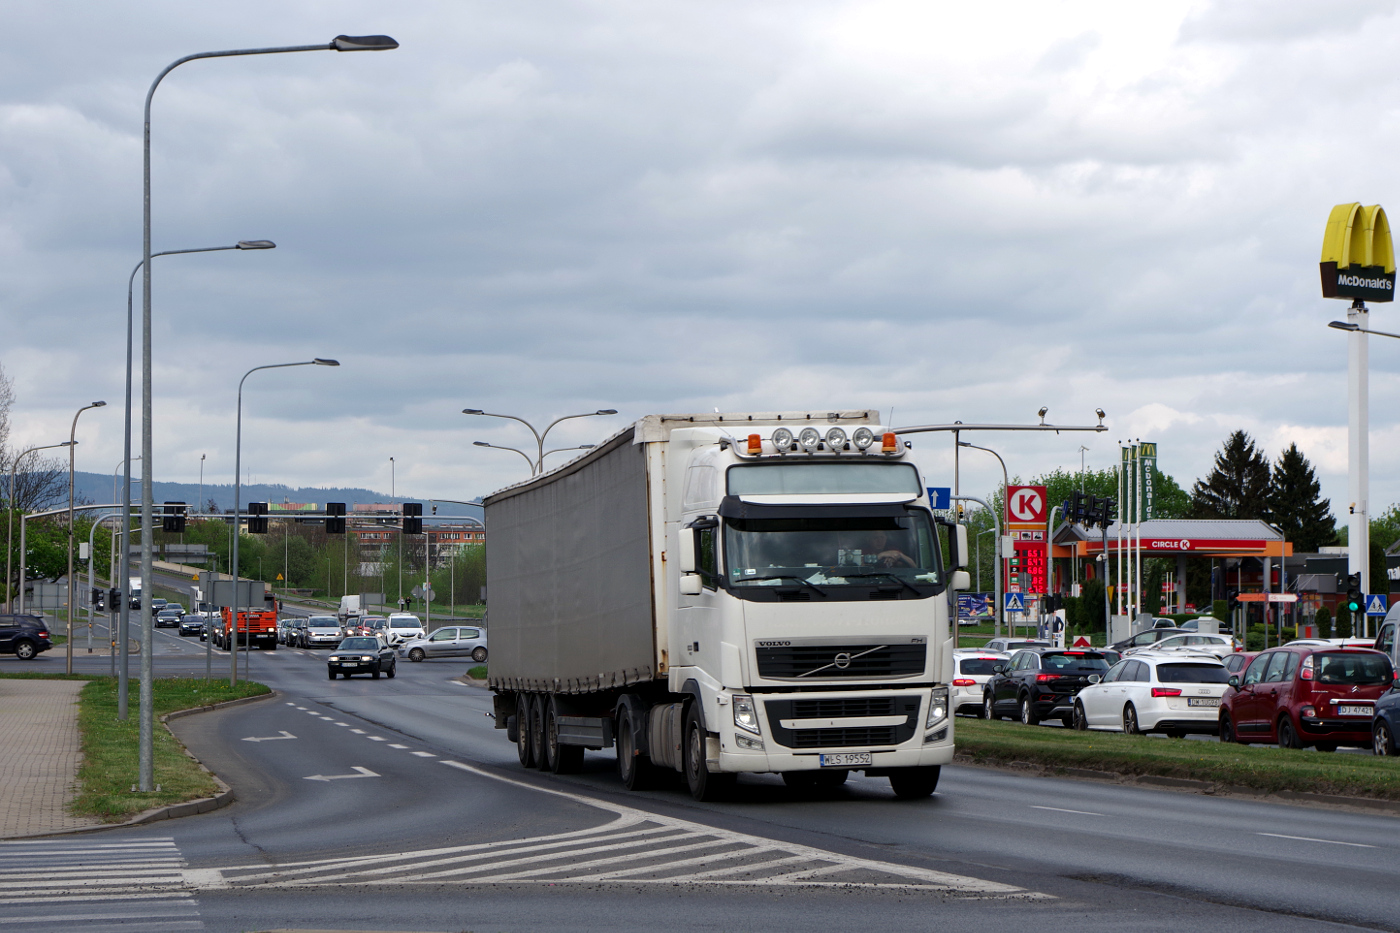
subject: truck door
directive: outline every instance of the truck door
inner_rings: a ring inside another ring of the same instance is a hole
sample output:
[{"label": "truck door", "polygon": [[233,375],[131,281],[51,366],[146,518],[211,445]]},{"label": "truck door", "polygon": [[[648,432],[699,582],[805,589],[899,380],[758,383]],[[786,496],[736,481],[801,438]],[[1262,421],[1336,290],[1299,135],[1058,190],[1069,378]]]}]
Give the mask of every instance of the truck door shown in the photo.
[{"label": "truck door", "polygon": [[[700,666],[718,677],[720,653],[719,634],[720,630],[717,601],[719,579],[719,526],[716,517],[703,516],[679,528],[678,535],[693,534],[697,567],[702,585],[700,595],[678,595],[677,617],[681,644],[673,647],[672,665]],[[724,685],[736,687],[741,684]]]}]

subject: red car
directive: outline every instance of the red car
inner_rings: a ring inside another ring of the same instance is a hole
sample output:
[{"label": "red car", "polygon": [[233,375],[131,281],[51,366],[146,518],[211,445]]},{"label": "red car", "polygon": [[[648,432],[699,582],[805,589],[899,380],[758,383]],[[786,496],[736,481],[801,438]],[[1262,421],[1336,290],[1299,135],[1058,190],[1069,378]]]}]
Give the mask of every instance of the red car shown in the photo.
[{"label": "red car", "polygon": [[1389,658],[1379,651],[1336,646],[1290,645],[1265,651],[1256,656],[1241,674],[1232,674],[1220,707],[1220,741],[1235,741],[1243,744],[1276,742],[1282,748],[1316,747],[1320,751],[1333,751],[1340,745],[1368,747],[1372,744],[1371,727],[1376,699],[1389,690],[1396,677]]}]

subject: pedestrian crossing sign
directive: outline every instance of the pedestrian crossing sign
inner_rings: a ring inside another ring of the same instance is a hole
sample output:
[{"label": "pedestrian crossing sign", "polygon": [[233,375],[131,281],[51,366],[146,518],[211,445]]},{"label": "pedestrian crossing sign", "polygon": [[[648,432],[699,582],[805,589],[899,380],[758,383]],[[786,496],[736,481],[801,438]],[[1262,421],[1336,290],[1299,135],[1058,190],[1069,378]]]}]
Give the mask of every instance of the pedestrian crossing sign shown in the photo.
[{"label": "pedestrian crossing sign", "polygon": [[1022,612],[1026,611],[1024,594],[1017,592],[1009,592],[1004,594],[1004,611],[1011,612]]},{"label": "pedestrian crossing sign", "polygon": [[1388,600],[1386,595],[1380,594],[1371,594],[1366,597],[1366,615],[1384,617],[1388,612],[1387,604]]}]

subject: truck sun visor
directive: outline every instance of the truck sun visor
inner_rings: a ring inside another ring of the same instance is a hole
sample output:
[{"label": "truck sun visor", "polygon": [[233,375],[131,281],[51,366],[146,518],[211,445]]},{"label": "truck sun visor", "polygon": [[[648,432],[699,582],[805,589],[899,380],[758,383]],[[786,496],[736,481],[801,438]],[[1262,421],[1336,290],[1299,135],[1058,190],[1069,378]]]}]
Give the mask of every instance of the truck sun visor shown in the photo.
[{"label": "truck sun visor", "polygon": [[726,518],[747,519],[841,518],[893,518],[906,516],[910,510],[905,505],[896,503],[846,504],[806,504],[780,505],[751,503],[731,495],[722,500],[719,509],[719,515]]}]

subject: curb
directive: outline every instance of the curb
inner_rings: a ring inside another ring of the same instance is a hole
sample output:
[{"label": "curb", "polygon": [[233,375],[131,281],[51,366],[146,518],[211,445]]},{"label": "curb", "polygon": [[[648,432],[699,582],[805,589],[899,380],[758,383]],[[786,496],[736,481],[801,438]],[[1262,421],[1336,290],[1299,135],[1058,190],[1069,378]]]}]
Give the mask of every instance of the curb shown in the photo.
[{"label": "curb", "polygon": [[1023,761],[1001,762],[979,760],[967,755],[955,754],[953,764],[1005,771],[1037,773],[1042,776],[1129,785],[1223,797],[1246,797],[1265,802],[1278,802],[1319,807],[1343,807],[1400,816],[1400,801],[1286,790],[1270,791],[1244,785],[1222,784],[1195,779],[1150,775],[1136,775],[1069,767],[1058,767]]},{"label": "curb", "polygon": [[[230,787],[186,750],[185,753],[210,775],[219,791],[213,796],[150,809],[120,823],[102,823],[86,827],[13,837],[5,837],[7,841],[89,833],[117,829],[199,814],[226,807],[237,799]],[[159,717],[160,724],[166,725],[169,720],[189,715],[242,705],[275,697],[280,694],[274,689],[263,695],[241,698],[216,704],[176,711]]]}]

